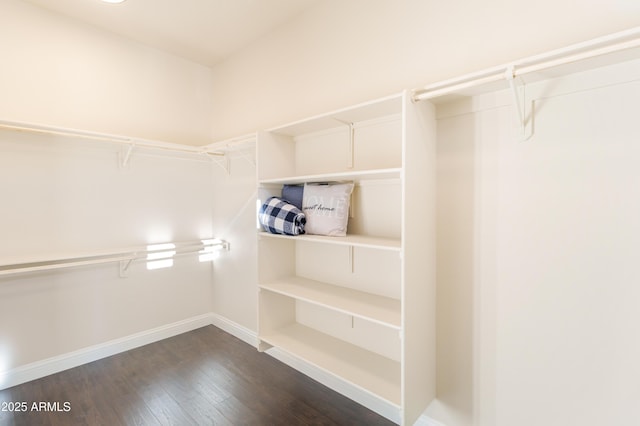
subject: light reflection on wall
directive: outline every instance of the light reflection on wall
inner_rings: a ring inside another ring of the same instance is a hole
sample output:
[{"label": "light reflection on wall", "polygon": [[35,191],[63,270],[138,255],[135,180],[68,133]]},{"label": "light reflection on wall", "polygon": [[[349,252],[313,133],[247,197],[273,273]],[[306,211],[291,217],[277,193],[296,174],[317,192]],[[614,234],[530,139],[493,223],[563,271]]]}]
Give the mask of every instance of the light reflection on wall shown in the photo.
[{"label": "light reflection on wall", "polygon": [[202,262],[212,261],[216,259],[220,256],[220,251],[224,248],[222,245],[222,240],[216,238],[212,239],[202,240],[204,247],[199,253],[199,261]]},{"label": "light reflection on wall", "polygon": [[151,245],[147,246],[147,250],[153,251],[147,254],[147,263],[146,265],[148,270],[158,269],[172,267],[173,265],[173,257],[176,253],[175,248],[175,244],[171,243],[167,243],[165,244],[159,244]]}]

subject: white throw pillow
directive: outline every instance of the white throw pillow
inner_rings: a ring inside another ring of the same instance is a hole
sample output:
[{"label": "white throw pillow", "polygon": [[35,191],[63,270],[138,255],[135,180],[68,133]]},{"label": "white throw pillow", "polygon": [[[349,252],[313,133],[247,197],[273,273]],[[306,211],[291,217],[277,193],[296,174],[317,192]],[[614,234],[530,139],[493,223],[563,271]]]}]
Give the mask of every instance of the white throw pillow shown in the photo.
[{"label": "white throw pillow", "polygon": [[349,212],[350,198],[354,187],[353,183],[343,183],[339,184],[305,184],[302,209],[306,217],[305,233],[310,234],[333,236],[346,236]]}]

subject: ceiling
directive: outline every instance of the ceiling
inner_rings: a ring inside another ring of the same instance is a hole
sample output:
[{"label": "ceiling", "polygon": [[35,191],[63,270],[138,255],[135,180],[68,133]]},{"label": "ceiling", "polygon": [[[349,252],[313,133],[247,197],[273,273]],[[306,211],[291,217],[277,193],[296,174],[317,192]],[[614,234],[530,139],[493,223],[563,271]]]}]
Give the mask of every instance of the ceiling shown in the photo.
[{"label": "ceiling", "polygon": [[160,49],[208,66],[214,66],[236,51],[241,49],[318,2],[320,0],[128,0],[120,4],[111,4],[96,0],[24,0],[24,1],[73,18],[144,44]]}]

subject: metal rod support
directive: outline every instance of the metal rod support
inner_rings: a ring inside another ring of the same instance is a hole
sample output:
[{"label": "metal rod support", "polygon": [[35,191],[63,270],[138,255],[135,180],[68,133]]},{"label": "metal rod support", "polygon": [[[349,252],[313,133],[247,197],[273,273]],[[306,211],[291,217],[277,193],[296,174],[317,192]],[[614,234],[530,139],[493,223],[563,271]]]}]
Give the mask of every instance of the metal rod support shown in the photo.
[{"label": "metal rod support", "polygon": [[200,252],[206,248],[215,247],[228,251],[230,246],[227,241],[215,239],[210,242],[201,240],[173,243],[174,247],[170,249],[164,248],[156,248],[152,246],[136,247],[114,251],[104,252],[89,252],[80,254],[57,257],[53,256],[49,257],[25,259],[0,264],[0,277],[10,275],[33,272],[47,271],[74,267],[95,265],[116,262],[123,262],[120,271],[126,273],[132,261],[146,259],[149,254],[171,251],[175,252],[174,256]]},{"label": "metal rod support", "polygon": [[513,77],[522,76],[527,74],[602,56],[640,47],[640,26],[631,29],[582,43],[577,44],[543,54],[516,61],[510,64],[506,64],[423,87],[414,91],[413,99],[415,102],[423,100],[436,98],[444,95],[494,82],[505,80],[505,69],[514,68]]}]

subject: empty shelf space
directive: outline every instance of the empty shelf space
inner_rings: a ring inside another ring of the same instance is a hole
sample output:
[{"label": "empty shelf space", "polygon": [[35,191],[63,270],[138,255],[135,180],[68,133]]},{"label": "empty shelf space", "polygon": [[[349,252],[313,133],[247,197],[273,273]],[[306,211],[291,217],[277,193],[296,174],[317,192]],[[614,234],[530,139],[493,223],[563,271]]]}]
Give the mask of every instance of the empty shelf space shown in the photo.
[{"label": "empty shelf space", "polygon": [[401,251],[401,243],[400,239],[377,237],[362,235],[348,235],[344,237],[335,237],[316,235],[311,235],[307,234],[295,236],[277,234],[273,234],[266,232],[259,232],[259,237],[272,238],[279,238],[290,239],[308,242],[318,242],[327,244],[346,245],[384,250]]},{"label": "empty shelf space", "polygon": [[388,116],[398,114],[402,111],[403,103],[403,99],[402,95],[393,95],[388,97],[365,103],[329,113],[320,115],[296,122],[277,128],[271,129],[270,132],[294,137],[346,125],[346,123],[354,123]]},{"label": "empty shelf space", "polygon": [[400,406],[400,363],[319,332],[303,325],[295,323],[279,329],[275,332],[260,337],[264,342],[279,348],[351,383],[356,386],[397,406]]},{"label": "empty shelf space", "polygon": [[397,329],[401,328],[401,304],[399,300],[394,299],[317,281],[299,277],[288,277],[275,281],[261,284],[260,288],[318,305]]},{"label": "empty shelf space", "polygon": [[386,169],[360,170],[356,171],[352,170],[341,172],[317,174],[301,176],[294,176],[261,180],[260,183],[264,185],[273,184],[297,184],[319,182],[350,181],[358,182],[363,180],[384,179],[399,179],[401,176],[401,168],[388,168]]}]

